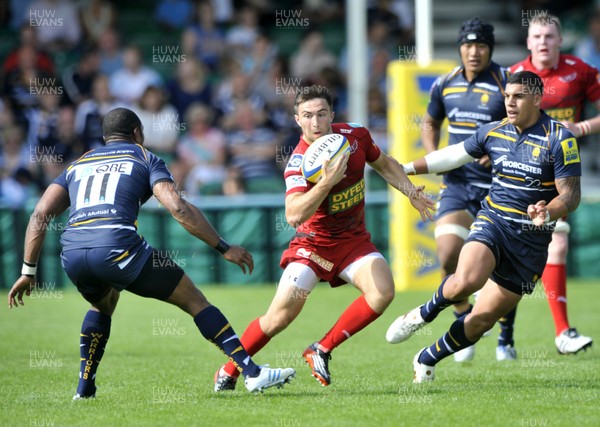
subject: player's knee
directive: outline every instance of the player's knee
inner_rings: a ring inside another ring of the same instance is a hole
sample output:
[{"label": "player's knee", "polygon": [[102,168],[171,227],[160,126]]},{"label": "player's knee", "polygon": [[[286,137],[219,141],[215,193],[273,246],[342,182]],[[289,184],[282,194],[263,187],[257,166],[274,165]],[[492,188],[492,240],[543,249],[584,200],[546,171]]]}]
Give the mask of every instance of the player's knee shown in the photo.
[{"label": "player's knee", "polygon": [[458,261],[458,258],[460,251],[455,248],[456,247],[445,245],[439,245],[437,250],[438,256],[442,270],[444,271],[446,275],[454,273],[456,269]]},{"label": "player's knee", "polygon": [[474,314],[472,313],[465,318],[465,331],[468,330],[470,339],[479,339],[484,333],[492,328],[497,320],[491,314],[487,313],[480,313]]},{"label": "player's knee", "polygon": [[96,303],[92,304],[93,307],[102,313],[111,316],[114,312],[116,308],[119,299],[120,293],[112,287],[108,294],[100,301]]},{"label": "player's knee", "polygon": [[378,311],[385,309],[393,300],[395,296],[395,291],[393,285],[379,290],[376,296],[376,300]]},{"label": "player's knee", "polygon": [[194,286],[190,278],[186,275],[184,275],[176,287],[172,294],[168,297],[166,301],[177,306],[184,311],[192,316],[194,316],[201,311],[210,305],[210,304],[200,290]]},{"label": "player's knee", "polygon": [[466,271],[458,271],[454,273],[453,280],[445,283],[447,283],[444,288],[444,295],[449,299],[455,301],[461,301],[465,299],[474,292],[480,289],[486,281],[484,279],[482,283],[481,277],[471,270]]},{"label": "player's knee", "polygon": [[264,315],[261,319],[261,328],[266,335],[272,337],[287,328],[296,317],[286,311],[279,311],[275,313],[268,313]]},{"label": "player's knee", "polygon": [[568,235],[565,233],[554,233],[553,238],[549,246],[548,251],[548,256],[549,262],[554,259],[555,260],[565,260],[568,252]]}]

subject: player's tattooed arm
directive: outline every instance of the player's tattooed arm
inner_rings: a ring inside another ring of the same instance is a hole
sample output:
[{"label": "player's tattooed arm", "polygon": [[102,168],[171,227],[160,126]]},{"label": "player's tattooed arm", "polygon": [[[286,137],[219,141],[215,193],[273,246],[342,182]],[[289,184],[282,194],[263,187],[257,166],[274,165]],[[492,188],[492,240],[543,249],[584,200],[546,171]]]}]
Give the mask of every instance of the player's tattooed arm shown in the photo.
[{"label": "player's tattooed arm", "polygon": [[578,176],[569,176],[571,177],[560,178],[556,179],[556,186],[559,193],[556,199],[564,204],[568,212],[573,212],[578,207],[581,198],[580,177]]}]

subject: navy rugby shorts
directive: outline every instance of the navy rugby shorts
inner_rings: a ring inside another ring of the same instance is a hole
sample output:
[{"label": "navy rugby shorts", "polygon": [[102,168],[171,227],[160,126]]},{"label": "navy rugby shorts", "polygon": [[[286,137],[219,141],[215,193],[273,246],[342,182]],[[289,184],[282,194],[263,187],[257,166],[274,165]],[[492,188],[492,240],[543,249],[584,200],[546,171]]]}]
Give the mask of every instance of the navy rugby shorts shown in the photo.
[{"label": "navy rugby shorts", "polygon": [[450,183],[446,183],[441,186],[436,206],[435,220],[439,219],[445,215],[453,212],[467,210],[474,219],[481,206],[481,201],[486,197],[489,192],[488,188],[482,188],[466,183],[459,183],[454,182]]},{"label": "navy rugby shorts", "polygon": [[65,250],[61,254],[61,260],[64,270],[86,300],[91,303],[96,303],[105,297],[112,287],[118,291],[126,290],[143,297],[165,300],[170,296],[185,273],[178,265],[165,254],[152,248],[141,238],[139,243],[124,251],[117,251],[109,247]]},{"label": "navy rugby shorts", "polygon": [[503,288],[520,295],[531,294],[545,267],[548,253],[548,246],[552,230],[527,230],[527,226],[509,223],[488,210],[480,210],[474,223],[465,244],[472,241],[485,244],[493,252],[496,262],[496,266],[490,278]]}]

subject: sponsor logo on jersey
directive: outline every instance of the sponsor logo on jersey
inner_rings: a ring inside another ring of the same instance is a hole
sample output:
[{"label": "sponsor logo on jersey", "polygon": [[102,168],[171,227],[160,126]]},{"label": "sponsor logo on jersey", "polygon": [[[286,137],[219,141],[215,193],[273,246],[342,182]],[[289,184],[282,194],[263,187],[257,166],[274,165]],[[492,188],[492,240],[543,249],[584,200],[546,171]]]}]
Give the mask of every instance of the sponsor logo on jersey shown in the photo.
[{"label": "sponsor logo on jersey", "polygon": [[576,71],[572,73],[565,76],[560,76],[559,79],[560,81],[565,83],[569,83],[573,81],[577,78],[577,73]]},{"label": "sponsor logo on jersey", "polygon": [[580,158],[577,143],[575,138],[569,138],[561,142],[561,147],[563,151],[564,157],[564,165],[575,163],[580,163]]},{"label": "sponsor logo on jersey", "polygon": [[489,84],[484,82],[480,82],[475,84],[476,87],[480,87],[494,92],[498,92],[499,91],[499,87],[496,85]]},{"label": "sponsor logo on jersey", "polygon": [[307,250],[303,248],[299,248],[296,253],[297,256],[304,258],[309,259],[312,252]]},{"label": "sponsor logo on jersey", "polygon": [[358,141],[355,140],[350,146],[350,153],[353,153],[357,151],[358,147]]},{"label": "sponsor logo on jersey", "polygon": [[329,213],[338,213],[347,210],[360,203],[365,198],[365,183],[363,178],[359,182],[344,190],[334,194],[329,195]]},{"label": "sponsor logo on jersey", "polygon": [[290,191],[292,189],[299,187],[307,187],[307,183],[306,179],[302,176],[300,175],[291,175],[293,176],[289,176],[285,179],[286,187],[286,191]]},{"label": "sponsor logo on jersey", "polygon": [[501,147],[491,147],[491,151],[508,152],[510,152],[510,150],[509,148]]},{"label": "sponsor logo on jersey", "polygon": [[556,120],[561,121],[566,121],[573,122],[575,115],[575,107],[568,107],[564,108],[558,108],[554,109],[546,110],[545,111],[549,116]]},{"label": "sponsor logo on jersey", "polygon": [[344,128],[340,129],[341,133],[348,133],[348,134],[352,133],[352,129],[347,129]]},{"label": "sponsor logo on jersey", "polygon": [[508,156],[502,155],[497,159],[493,161],[494,165],[497,165],[501,163],[503,168],[510,169],[514,169],[522,171],[537,174],[542,174],[542,169],[538,167],[511,160],[508,160]]},{"label": "sponsor logo on jersey", "polygon": [[448,113],[447,117],[450,119],[459,121],[460,120],[468,120],[468,119],[486,122],[492,121],[492,118],[490,114],[481,113],[477,112],[465,111],[461,111],[457,106]]},{"label": "sponsor logo on jersey", "polygon": [[286,167],[285,171],[299,171],[302,163],[303,155],[301,154],[294,154],[290,159]]},{"label": "sponsor logo on jersey", "polygon": [[331,271],[332,270],[334,265],[333,262],[329,261],[325,259],[313,252],[311,252],[309,256],[310,261],[311,260],[321,267],[327,271]]}]

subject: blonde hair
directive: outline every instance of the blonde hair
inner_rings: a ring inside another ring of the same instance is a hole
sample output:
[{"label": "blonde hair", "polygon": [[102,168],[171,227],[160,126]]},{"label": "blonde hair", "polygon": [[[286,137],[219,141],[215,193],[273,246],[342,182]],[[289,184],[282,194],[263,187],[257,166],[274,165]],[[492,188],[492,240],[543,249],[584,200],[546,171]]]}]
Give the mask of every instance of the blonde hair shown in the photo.
[{"label": "blonde hair", "polygon": [[553,26],[557,28],[559,35],[562,35],[561,24],[559,19],[557,16],[549,14],[541,14],[531,17],[528,22],[530,27],[535,24],[542,26]]}]

